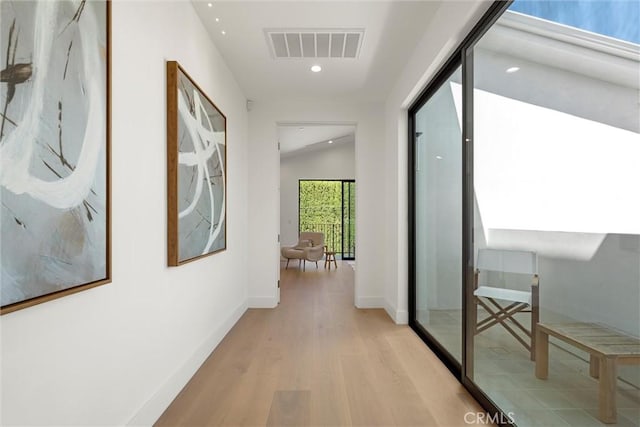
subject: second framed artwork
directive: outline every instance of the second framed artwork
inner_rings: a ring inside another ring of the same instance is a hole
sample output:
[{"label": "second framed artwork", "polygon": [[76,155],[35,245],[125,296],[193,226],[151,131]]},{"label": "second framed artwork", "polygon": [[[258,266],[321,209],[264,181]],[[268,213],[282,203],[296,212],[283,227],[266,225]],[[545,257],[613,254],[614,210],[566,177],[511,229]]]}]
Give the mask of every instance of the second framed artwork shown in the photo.
[{"label": "second framed artwork", "polygon": [[226,117],[196,83],[176,61],[167,61],[167,155],[168,179],[168,266],[177,266],[212,254],[226,249]]}]

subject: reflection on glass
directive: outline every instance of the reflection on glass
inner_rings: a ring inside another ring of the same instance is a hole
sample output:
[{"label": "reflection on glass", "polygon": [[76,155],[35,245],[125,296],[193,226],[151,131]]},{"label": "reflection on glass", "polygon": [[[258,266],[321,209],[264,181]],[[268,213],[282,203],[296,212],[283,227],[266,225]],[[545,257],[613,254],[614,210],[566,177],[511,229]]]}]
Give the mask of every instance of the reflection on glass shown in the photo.
[{"label": "reflection on glass", "polygon": [[[539,291],[540,330],[555,331],[557,338],[551,338],[548,348],[525,335],[521,343],[508,328],[521,333],[506,311],[494,318],[494,324],[487,328],[479,327],[469,354],[473,356],[472,380],[505,412],[511,413],[517,425],[597,425],[601,422],[640,425],[640,366],[614,363],[617,374],[608,374],[600,362],[600,378],[606,378],[611,391],[599,392],[596,364],[602,354],[640,353],[640,209],[639,185],[640,181],[640,105],[637,100],[640,87],[637,2],[600,1],[592,2],[515,2],[508,10],[474,48],[474,115],[475,265],[479,273],[477,286],[498,290],[475,292],[485,305],[475,305],[477,320],[492,319],[491,310],[498,310],[489,298],[503,307],[517,302],[535,310],[534,291]],[[527,260],[518,260],[517,254],[535,255],[539,286],[534,290],[532,275],[515,270]],[[481,263],[487,249],[499,255],[487,273]],[[531,327],[531,313],[524,311],[512,316],[527,329]],[[543,378],[541,367],[548,356],[548,378]],[[527,345],[538,349],[535,362]],[[461,115],[461,100],[456,99],[457,113]],[[617,35],[615,25],[624,30],[625,36]]]},{"label": "reflection on glass", "polygon": [[416,321],[457,360],[461,361],[461,334],[462,330],[461,313],[461,255],[462,201],[461,129],[454,102],[460,91],[460,70],[458,69],[415,115],[415,172],[416,280]]}]

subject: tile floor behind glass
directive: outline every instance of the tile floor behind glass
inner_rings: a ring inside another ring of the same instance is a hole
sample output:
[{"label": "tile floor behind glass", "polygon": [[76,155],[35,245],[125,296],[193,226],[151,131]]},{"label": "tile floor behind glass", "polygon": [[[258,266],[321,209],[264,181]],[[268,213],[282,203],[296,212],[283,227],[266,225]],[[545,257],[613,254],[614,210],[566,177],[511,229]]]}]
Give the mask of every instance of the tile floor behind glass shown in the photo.
[{"label": "tile floor behind glass", "polygon": [[[502,328],[497,326],[484,331],[475,337],[475,383],[506,413],[512,412],[517,426],[596,426],[605,425],[598,420],[598,380],[590,377],[589,372],[588,354],[550,337],[549,356],[549,376],[547,380],[536,379],[534,371],[536,362],[531,361],[527,350]],[[628,426],[640,426],[640,366],[620,366],[617,384],[617,423],[607,425]],[[460,327],[461,310],[430,310],[426,312],[418,312],[418,319],[436,339],[453,352],[461,352]],[[574,320],[552,312],[543,310],[540,317],[545,322],[570,322]],[[526,326],[528,319],[526,313],[522,318]],[[479,316],[485,317],[480,310]]]}]

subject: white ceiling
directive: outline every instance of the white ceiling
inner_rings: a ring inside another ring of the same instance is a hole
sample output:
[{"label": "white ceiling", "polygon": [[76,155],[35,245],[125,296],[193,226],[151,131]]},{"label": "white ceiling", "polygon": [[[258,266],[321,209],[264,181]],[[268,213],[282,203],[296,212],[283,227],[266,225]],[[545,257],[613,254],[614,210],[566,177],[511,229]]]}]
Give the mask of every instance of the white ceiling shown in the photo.
[{"label": "white ceiling", "polygon": [[[248,100],[269,100],[276,97],[317,98],[344,98],[363,100],[381,100],[385,98],[411,54],[441,2],[420,0],[416,1],[385,0],[369,1],[274,1],[212,0],[212,7],[208,7],[208,2],[192,0],[195,8]],[[273,28],[308,29],[344,29],[363,28],[365,33],[358,59],[331,58],[273,59],[264,30]],[[317,63],[324,69],[319,73],[311,73],[310,66]]]},{"label": "white ceiling", "polygon": [[[291,124],[278,126],[278,139],[280,143],[280,152],[282,156],[303,149],[307,149],[328,148],[332,146],[337,146],[342,143],[353,142],[355,137],[355,126],[351,125],[329,125],[307,124]],[[334,141],[329,145],[328,141]]]}]

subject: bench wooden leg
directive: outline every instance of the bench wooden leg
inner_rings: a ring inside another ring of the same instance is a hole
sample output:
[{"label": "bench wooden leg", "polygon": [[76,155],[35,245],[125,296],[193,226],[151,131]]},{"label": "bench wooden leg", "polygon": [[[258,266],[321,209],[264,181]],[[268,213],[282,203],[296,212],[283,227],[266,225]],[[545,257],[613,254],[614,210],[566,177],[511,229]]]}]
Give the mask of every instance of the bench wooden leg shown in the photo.
[{"label": "bench wooden leg", "polygon": [[531,325],[530,329],[531,343],[530,359],[535,362],[536,350],[536,330],[540,315],[539,310],[539,288],[537,285],[531,287],[532,291],[531,316]]},{"label": "bench wooden leg", "polygon": [[539,328],[536,328],[535,365],[535,373],[536,377],[540,379],[544,379],[548,378],[549,356],[549,338],[548,334],[543,331]]},{"label": "bench wooden leg", "polygon": [[589,373],[592,378],[599,378],[599,361],[600,359],[596,356],[592,354],[590,356],[590,366]]},{"label": "bench wooden leg", "polygon": [[617,369],[616,358],[610,357],[601,357],[599,363],[599,419],[603,422],[609,424],[616,423],[616,387]]}]

